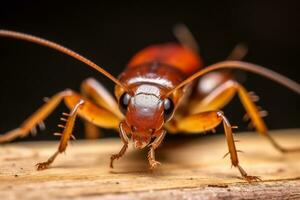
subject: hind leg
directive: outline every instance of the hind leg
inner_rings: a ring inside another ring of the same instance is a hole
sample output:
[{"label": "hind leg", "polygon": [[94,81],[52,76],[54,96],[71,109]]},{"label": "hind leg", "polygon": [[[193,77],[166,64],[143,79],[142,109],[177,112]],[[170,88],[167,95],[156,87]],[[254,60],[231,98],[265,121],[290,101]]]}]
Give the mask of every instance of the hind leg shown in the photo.
[{"label": "hind leg", "polygon": [[274,140],[268,132],[267,126],[266,126],[262,117],[264,113],[260,111],[251,99],[251,97],[244,87],[236,83],[235,86],[237,90],[242,103],[247,113],[247,114],[250,118],[254,127],[259,133],[267,138],[275,148],[284,153],[289,152],[300,151],[300,147],[298,148],[287,148],[283,147]]},{"label": "hind leg", "polygon": [[[185,24],[178,24],[174,27],[173,32],[174,35],[181,44],[189,48],[195,52],[199,54],[200,54],[200,49],[198,44],[195,38],[189,29]],[[240,43],[236,45],[227,58],[227,60],[241,60],[244,58],[248,51],[248,49],[246,45],[242,43]]]}]

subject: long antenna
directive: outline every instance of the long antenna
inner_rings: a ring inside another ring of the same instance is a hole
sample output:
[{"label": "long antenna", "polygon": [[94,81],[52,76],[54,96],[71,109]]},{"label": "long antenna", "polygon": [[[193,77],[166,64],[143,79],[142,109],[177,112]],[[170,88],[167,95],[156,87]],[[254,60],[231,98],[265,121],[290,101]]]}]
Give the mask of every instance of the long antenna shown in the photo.
[{"label": "long antenna", "polygon": [[221,69],[239,69],[252,72],[266,77],[290,89],[299,94],[300,94],[300,85],[296,82],[278,73],[261,66],[254,64],[246,62],[238,61],[224,61],[222,62],[216,63],[209,66],[197,72],[186,79],[170,91],[167,94],[167,96],[173,93],[173,92],[189,83],[195,79],[209,72]]},{"label": "long antenna", "polygon": [[127,87],[121,83],[121,82],[108,72],[90,60],[75,52],[63,46],[51,41],[35,36],[32,35],[19,32],[7,30],[0,30],[0,36],[5,37],[17,39],[27,41],[34,43],[51,48],[68,55],[86,64],[101,73],[107,77],[115,83],[123,88],[127,91],[128,91]]}]

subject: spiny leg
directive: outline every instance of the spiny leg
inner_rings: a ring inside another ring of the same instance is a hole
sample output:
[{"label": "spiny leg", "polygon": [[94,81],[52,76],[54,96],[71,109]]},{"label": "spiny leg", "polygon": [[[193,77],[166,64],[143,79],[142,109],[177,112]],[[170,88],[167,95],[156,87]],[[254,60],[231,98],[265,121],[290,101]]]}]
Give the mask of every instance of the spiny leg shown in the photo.
[{"label": "spiny leg", "polygon": [[254,102],[255,99],[250,96],[249,92],[247,92],[245,88],[235,81],[233,80],[228,80],[218,87],[211,92],[196,105],[193,107],[192,114],[209,110],[215,110],[220,109],[226,105],[233,97],[237,92],[240,99],[245,109],[247,114],[251,120],[254,127],[259,133],[267,138],[272,144],[275,148],[282,152],[290,152],[299,151],[300,148],[291,149],[287,149],[282,147],[269,135],[267,127],[263,121],[262,117],[264,113],[258,109]]},{"label": "spiny leg", "polygon": [[37,125],[47,117],[63,99],[68,107],[72,110],[70,117],[66,120],[67,124],[64,128],[64,132],[63,132],[61,141],[58,149],[46,162],[38,164],[38,168],[39,170],[47,168],[54,160],[57,156],[57,155],[65,150],[68,141],[70,137],[73,137],[71,133],[77,113],[83,118],[94,124],[104,128],[112,128],[116,129],[120,123],[120,119],[115,115],[111,112],[101,107],[99,107],[87,100],[84,100],[84,105],[81,105],[84,98],[77,93],[70,90],[66,90],[55,95],[51,98],[39,109],[24,122],[20,127],[1,136],[0,137],[0,142],[8,142],[18,137],[23,137],[29,134],[30,130]]},{"label": "spiny leg", "polygon": [[262,111],[260,111],[254,103],[249,94],[244,87],[237,83],[233,84],[237,89],[239,96],[244,107],[253,124],[254,127],[259,133],[267,138],[275,148],[284,153],[299,151],[300,151],[300,147],[296,148],[285,148],[278,144],[271,136],[268,132],[267,126],[265,124],[262,118]]},{"label": "spiny leg", "polygon": [[72,90],[66,90],[61,92],[60,92],[55,95],[51,98],[41,107],[21,124],[20,127],[10,131],[1,135],[0,136],[0,143],[8,142],[13,140],[19,137],[24,137],[30,134],[30,131],[35,130],[35,127],[41,123],[42,123],[45,118],[56,108],[63,98],[67,96],[72,94]]},{"label": "spiny leg", "polygon": [[260,178],[256,176],[249,176],[239,163],[237,152],[235,145],[235,142],[233,137],[232,128],[229,122],[222,112],[218,112],[217,114],[219,118],[222,118],[224,128],[226,137],[231,159],[231,162],[233,166],[237,167],[241,174],[248,182],[261,180],[260,179]]},{"label": "spiny leg", "polygon": [[68,116],[70,116],[65,120],[67,125],[63,126],[64,130],[62,134],[58,134],[62,136],[58,149],[46,162],[37,164],[38,170],[46,169],[54,160],[58,154],[64,152],[67,146],[68,140],[69,142],[70,137],[73,137],[72,132],[77,114],[86,120],[101,127],[110,128],[116,128],[119,123],[119,119],[115,115],[108,111],[102,108],[97,106],[88,100],[84,100],[82,96],[74,92],[72,92],[70,96],[65,96],[64,98],[66,105],[70,108],[71,112]]},{"label": "spiny leg", "polygon": [[110,167],[113,168],[113,164],[114,160],[121,158],[125,153],[128,147],[129,139],[127,135],[129,132],[130,131],[128,127],[125,123],[126,122],[121,122],[119,125],[119,132],[121,140],[123,143],[123,145],[120,151],[119,152],[119,153],[111,155]]},{"label": "spiny leg", "polygon": [[150,146],[150,149],[148,153],[148,160],[150,165],[150,169],[154,169],[155,168],[162,163],[159,163],[161,162],[156,161],[155,156],[155,149],[157,149],[159,145],[160,145],[164,138],[166,134],[166,131],[162,129],[158,131],[160,132],[156,134],[158,135],[155,139],[149,146]]},{"label": "spiny leg", "polygon": [[[73,109],[80,99],[85,99],[75,92],[71,90],[66,90],[56,94],[52,97],[41,107],[27,119],[22,123],[20,127],[6,133],[0,136],[0,143],[7,142],[11,141],[18,137],[24,137],[28,135],[32,129],[33,129],[47,117],[57,106],[61,102],[63,98],[67,106],[71,109]],[[116,115],[109,111],[103,108],[97,106],[89,101],[86,101],[84,109],[79,109],[79,115],[90,122],[101,127],[106,128],[117,128],[120,120]]]},{"label": "spiny leg", "polygon": [[83,99],[82,101],[81,99],[74,107],[70,113],[65,126],[62,134],[61,135],[60,143],[58,149],[46,162],[39,163],[35,166],[37,166],[37,170],[42,170],[48,168],[51,163],[53,163],[53,162],[58,155],[60,153],[64,152],[66,149],[69,141],[72,135],[72,133],[75,122],[79,107],[83,105],[84,103]]},{"label": "spiny leg", "polygon": [[101,127],[110,128],[116,128],[119,123],[119,119],[113,114],[105,109],[97,106],[91,102],[87,100],[83,100],[84,98],[80,95],[74,92],[72,92],[70,96],[65,96],[64,98],[66,105],[70,108],[71,112],[66,122],[66,126],[64,128],[58,149],[47,161],[43,163],[39,163],[37,166],[38,170],[46,169],[54,160],[58,154],[64,152],[67,146],[69,140],[72,136],[72,132],[77,114],[86,120]]},{"label": "spiny leg", "polygon": [[227,141],[227,143],[231,160],[232,165],[236,167],[237,167],[243,178],[249,182],[254,181],[260,180],[258,177],[254,176],[249,176],[241,166],[239,163],[237,152],[233,136],[232,129],[231,125],[227,119],[221,111],[209,111],[201,113],[200,113],[187,116],[177,122],[177,127],[178,131],[182,131],[192,133],[196,133],[203,132],[211,130],[217,126],[222,122],[223,122],[224,129]]}]

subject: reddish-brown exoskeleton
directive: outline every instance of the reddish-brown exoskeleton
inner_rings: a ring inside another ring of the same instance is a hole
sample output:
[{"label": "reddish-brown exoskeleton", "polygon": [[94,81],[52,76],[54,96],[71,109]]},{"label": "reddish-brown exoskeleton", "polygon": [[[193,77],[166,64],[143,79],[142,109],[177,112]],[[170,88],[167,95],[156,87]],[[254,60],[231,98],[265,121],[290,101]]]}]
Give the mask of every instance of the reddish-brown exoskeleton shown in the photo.
[{"label": "reddish-brown exoskeleton", "polygon": [[[268,138],[275,147],[282,152],[295,151],[300,149],[284,149],[273,140],[269,134],[261,115],[266,113],[259,110],[253,101],[255,96],[249,94],[245,88],[236,81],[234,76],[228,69],[234,68],[253,72],[262,75],[282,84],[300,94],[300,88],[299,84],[275,72],[254,64],[239,61],[245,54],[245,48],[236,48],[226,61],[217,63],[204,68],[198,52],[198,48],[192,36],[184,26],[178,26],[174,31],[181,43],[169,43],[150,46],[139,52],[132,58],[126,68],[117,79],[96,64],[71,50],[53,42],[27,34],[5,30],[0,30],[0,36],[24,40],[46,46],[59,51],[85,63],[89,66],[102,73],[116,84],[115,91],[116,101],[99,82],[93,79],[88,79],[82,83],[82,94],[69,90],[62,91],[52,97],[38,110],[32,115],[19,127],[0,136],[0,142],[7,142],[19,137],[23,137],[27,135],[49,115],[63,99],[72,112],[65,114],[67,118],[60,118],[67,123],[59,126],[63,128],[58,149],[47,161],[37,164],[37,170],[46,169],[54,160],[58,154],[65,151],[69,140],[72,136],[72,132],[77,114],[85,119],[90,131],[86,134],[95,135],[94,125],[104,128],[118,129],[123,145],[119,153],[112,155],[110,166],[113,167],[113,161],[121,157],[125,153],[131,138],[136,148],[149,147],[148,159],[151,168],[155,168],[160,163],[155,160],[155,149],[159,146],[167,132],[172,133],[184,132],[189,133],[199,133],[212,130],[221,123],[223,123],[231,160],[233,166],[237,167],[243,177],[248,181],[255,181],[260,179],[255,176],[250,176],[244,171],[239,162],[232,132],[232,127],[224,114],[220,109],[226,105],[237,92],[253,125],[259,133]],[[191,93],[193,87],[197,94],[197,98]]]}]

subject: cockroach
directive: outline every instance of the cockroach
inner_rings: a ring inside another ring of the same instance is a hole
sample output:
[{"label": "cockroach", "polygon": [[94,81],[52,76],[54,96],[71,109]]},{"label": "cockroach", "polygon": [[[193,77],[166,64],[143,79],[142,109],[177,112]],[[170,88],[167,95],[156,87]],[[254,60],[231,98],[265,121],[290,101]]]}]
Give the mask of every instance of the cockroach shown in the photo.
[{"label": "cockroach", "polygon": [[[237,93],[246,112],[257,132],[264,136],[281,152],[299,151],[300,148],[288,149],[282,147],[268,134],[268,130],[262,118],[267,113],[260,110],[253,101],[258,98],[249,92],[237,81],[231,69],[237,69],[252,72],[266,77],[285,86],[300,95],[300,85],[284,76],[259,65],[241,61],[247,49],[239,46],[234,50],[227,60],[204,67],[199,52],[198,46],[189,30],[183,25],[179,25],[174,30],[179,42],[152,45],[142,50],[133,56],[122,73],[116,78],[95,63],[75,52],[54,42],[28,34],[7,30],[0,30],[0,36],[27,41],[51,48],[79,60],[104,75],[115,83],[115,98],[98,82],[94,79],[90,78],[83,82],[81,93],[68,89],[58,93],[48,99],[45,104],[22,123],[19,127],[0,136],[0,142],[8,142],[18,137],[25,137],[51,113],[63,99],[71,113],[63,113],[61,120],[66,123],[59,126],[63,129],[62,133],[55,134],[61,136],[60,143],[56,152],[46,161],[37,164],[37,170],[42,170],[48,168],[58,155],[66,150],[69,140],[73,137],[72,133],[77,115],[84,119],[90,127],[95,126],[103,128],[118,130],[123,146],[118,153],[111,156],[110,166],[112,169],[114,160],[121,158],[125,153],[131,140],[137,149],[149,148],[148,159],[151,169],[155,168],[160,164],[155,158],[155,151],[159,146],[167,133],[188,133],[197,134],[212,130],[221,123],[223,124],[228,147],[232,165],[238,169],[242,177],[249,182],[261,180],[256,176],[250,176],[240,165],[232,129],[234,128],[221,110],[233,97]],[[92,133],[88,133],[92,135],[96,129],[90,129]],[[194,92],[199,93],[195,99]]]}]

